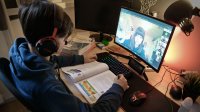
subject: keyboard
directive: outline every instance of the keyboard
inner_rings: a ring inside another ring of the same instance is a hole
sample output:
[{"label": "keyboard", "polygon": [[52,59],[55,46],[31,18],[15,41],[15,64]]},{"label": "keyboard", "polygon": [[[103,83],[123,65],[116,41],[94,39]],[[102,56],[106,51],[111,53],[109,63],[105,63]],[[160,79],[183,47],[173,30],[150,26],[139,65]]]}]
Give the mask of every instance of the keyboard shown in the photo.
[{"label": "keyboard", "polygon": [[102,52],[104,53],[98,53],[97,56],[97,61],[100,62],[106,63],[109,67],[110,72],[111,71],[116,75],[121,74],[125,74],[123,75],[127,78],[130,78],[132,73],[131,70],[122,63],[120,62],[114,57],[107,52]]}]

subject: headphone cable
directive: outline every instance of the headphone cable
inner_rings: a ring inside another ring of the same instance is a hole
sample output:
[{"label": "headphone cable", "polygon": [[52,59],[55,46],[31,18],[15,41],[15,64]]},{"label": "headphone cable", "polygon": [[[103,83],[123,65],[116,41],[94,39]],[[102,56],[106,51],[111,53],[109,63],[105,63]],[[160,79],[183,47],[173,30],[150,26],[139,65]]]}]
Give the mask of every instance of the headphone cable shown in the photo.
[{"label": "headphone cable", "polygon": [[68,93],[72,94],[71,90],[69,89],[61,78],[60,74],[61,70],[60,72],[60,65],[59,67],[60,64],[58,60],[58,57],[56,55],[52,55],[51,57],[50,55],[50,61],[54,63],[55,65],[55,69],[57,70],[57,74],[56,77],[58,80],[59,81],[60,81],[65,88]]}]

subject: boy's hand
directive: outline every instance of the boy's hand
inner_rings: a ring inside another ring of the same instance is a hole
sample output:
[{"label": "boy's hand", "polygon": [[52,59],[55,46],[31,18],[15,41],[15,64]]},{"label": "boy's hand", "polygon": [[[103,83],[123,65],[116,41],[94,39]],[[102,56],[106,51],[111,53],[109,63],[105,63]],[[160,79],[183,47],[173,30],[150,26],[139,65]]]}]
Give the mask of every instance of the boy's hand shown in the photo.
[{"label": "boy's hand", "polygon": [[97,58],[96,54],[89,55],[85,54],[83,55],[84,57],[84,63],[87,63],[92,62],[97,60]]},{"label": "boy's hand", "polygon": [[115,83],[121,86],[124,90],[125,92],[129,87],[128,83],[123,74],[119,74],[115,79],[114,82]]}]

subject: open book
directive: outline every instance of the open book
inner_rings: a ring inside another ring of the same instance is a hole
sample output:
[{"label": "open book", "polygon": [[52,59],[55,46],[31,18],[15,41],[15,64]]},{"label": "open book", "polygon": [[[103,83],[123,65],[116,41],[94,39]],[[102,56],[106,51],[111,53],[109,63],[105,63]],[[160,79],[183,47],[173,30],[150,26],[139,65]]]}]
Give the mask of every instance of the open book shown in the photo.
[{"label": "open book", "polygon": [[62,70],[65,73],[70,77],[75,85],[85,98],[90,104],[95,103],[101,95],[105,93],[112,85],[115,77],[116,77],[116,75],[110,71],[108,66],[104,63],[96,62],[97,61],[89,63],[80,65],[68,67],[63,67]]}]

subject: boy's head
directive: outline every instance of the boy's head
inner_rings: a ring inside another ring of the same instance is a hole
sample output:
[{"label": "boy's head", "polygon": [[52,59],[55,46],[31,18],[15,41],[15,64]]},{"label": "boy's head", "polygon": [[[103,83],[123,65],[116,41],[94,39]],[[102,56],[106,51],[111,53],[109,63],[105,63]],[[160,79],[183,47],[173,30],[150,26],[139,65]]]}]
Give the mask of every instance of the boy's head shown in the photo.
[{"label": "boy's head", "polygon": [[35,47],[36,44],[40,39],[51,36],[53,34],[54,30],[54,28],[57,28],[58,29],[57,34],[58,37],[62,37],[66,35],[69,36],[72,30],[73,24],[71,20],[67,14],[66,14],[62,8],[58,6],[53,3],[49,2],[46,0],[36,0],[30,3],[25,3],[20,6],[19,11],[19,17],[22,27],[24,34],[27,40],[31,45],[31,46]]}]

